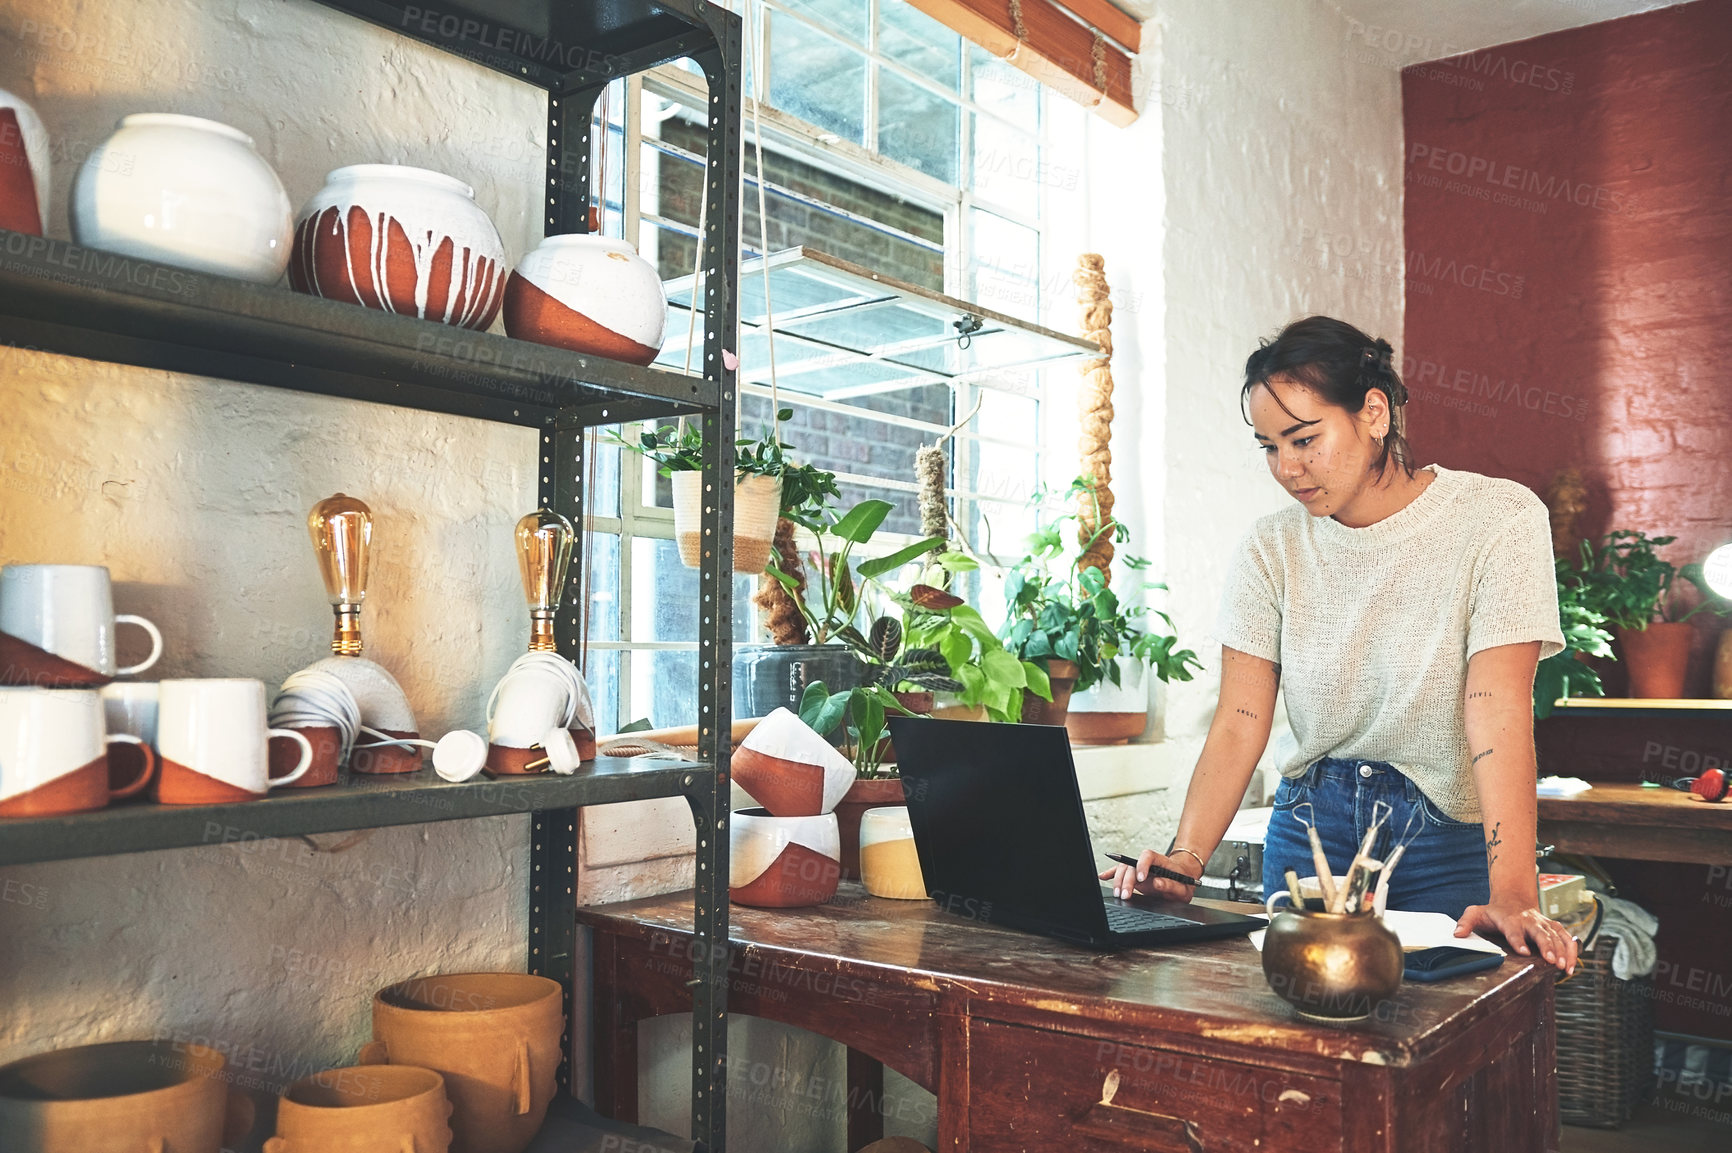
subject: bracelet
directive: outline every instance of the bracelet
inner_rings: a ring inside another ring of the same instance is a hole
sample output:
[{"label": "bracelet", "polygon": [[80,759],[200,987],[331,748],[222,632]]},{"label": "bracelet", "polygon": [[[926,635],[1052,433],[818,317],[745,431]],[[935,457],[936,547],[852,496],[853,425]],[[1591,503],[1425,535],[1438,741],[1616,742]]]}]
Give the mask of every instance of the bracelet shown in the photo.
[{"label": "bracelet", "polygon": [[1202,858],[1191,849],[1182,847],[1173,847],[1167,855],[1170,859],[1174,854],[1183,853],[1190,855],[1196,860],[1199,866],[1199,877],[1206,868],[1206,864]]}]

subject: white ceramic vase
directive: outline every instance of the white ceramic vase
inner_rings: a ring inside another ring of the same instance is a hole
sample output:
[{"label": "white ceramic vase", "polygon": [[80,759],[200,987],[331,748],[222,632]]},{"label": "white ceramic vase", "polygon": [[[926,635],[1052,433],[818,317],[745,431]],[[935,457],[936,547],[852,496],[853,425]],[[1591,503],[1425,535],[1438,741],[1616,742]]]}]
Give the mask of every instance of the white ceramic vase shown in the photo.
[{"label": "white ceramic vase", "polygon": [[797,907],[823,904],[835,896],[841,872],[841,846],[838,819],[834,813],[799,817],[776,817],[761,808],[735,811],[730,826],[730,899],[738,904],[761,907]]},{"label": "white ceramic vase", "polygon": [[662,346],[667,312],[666,294],[654,267],[623,240],[592,234],[550,235],[520,262],[506,284],[505,321],[509,336],[642,365],[652,363]]},{"label": "white ceramic vase", "polygon": [[202,272],[268,284],[280,279],[288,260],[292,229],[292,208],[277,174],[255,151],[253,139],[233,127],[209,120],[176,114],[152,113],[124,116],[115,133],[86,159],[73,182],[70,220],[75,241],[81,245]]},{"label": "white ceramic vase", "polygon": [[39,236],[44,234],[50,206],[50,139],[41,119],[30,105],[10,92],[0,89],[0,228]]},{"label": "white ceramic vase", "polygon": [[325,186],[304,204],[296,221],[290,279],[295,290],[375,309],[478,330],[485,330],[497,315],[504,293],[506,267],[503,243],[494,223],[475,202],[473,188],[455,178],[432,171],[403,165],[365,164],[336,169],[327,175]]}]

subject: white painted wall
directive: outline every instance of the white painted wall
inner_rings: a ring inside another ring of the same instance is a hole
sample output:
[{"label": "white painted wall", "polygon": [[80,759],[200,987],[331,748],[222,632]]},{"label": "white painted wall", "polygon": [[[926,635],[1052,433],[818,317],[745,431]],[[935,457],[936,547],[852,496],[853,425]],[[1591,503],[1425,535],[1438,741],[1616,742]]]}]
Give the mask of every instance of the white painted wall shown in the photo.
[{"label": "white painted wall", "polygon": [[[427,734],[480,725],[484,695],[528,636],[509,530],[535,502],[534,431],[15,349],[0,352],[0,562],[102,563],[115,575],[117,609],[145,614],[162,627],[167,649],[153,676],[253,676],[269,684],[327,652],[331,619],[304,526],[310,504],[340,489],[368,500],[376,517],[371,585],[363,622],[369,655],[397,673]],[[59,1045],[157,1035],[204,1037],[228,1048],[251,1082],[272,1088],[306,1072],[350,1061],[368,1033],[370,995],[387,981],[430,971],[525,966],[527,821],[524,816],[378,830],[346,848],[342,836],[260,842],[243,828],[211,830],[211,846],[3,870],[0,889],[0,1062]],[[369,160],[407,161],[462,176],[498,223],[513,261],[537,238],[543,98],[536,91],[303,0],[162,0],[93,4],[67,0],[0,1],[0,85],[34,103],[54,138],[52,236],[69,237],[66,202],[76,164],[130,111],[173,111],[215,118],[252,134],[298,206],[336,166]]]}]

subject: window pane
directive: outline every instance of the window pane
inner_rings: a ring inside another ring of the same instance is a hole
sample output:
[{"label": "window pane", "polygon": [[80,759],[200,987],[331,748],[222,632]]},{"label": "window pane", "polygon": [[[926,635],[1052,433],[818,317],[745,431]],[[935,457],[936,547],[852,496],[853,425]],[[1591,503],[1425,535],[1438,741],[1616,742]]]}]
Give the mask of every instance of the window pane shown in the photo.
[{"label": "window pane", "polygon": [[[590,516],[619,517],[621,449],[601,440],[599,435],[589,442],[591,476],[586,511]],[[618,433],[617,425],[602,431]]]},{"label": "window pane", "polygon": [[882,155],[906,164],[948,184],[955,184],[958,179],[958,139],[959,109],[955,103],[880,66],[878,70],[878,150]]},{"label": "window pane", "polygon": [[[775,0],[776,7],[799,12],[826,24],[862,44],[866,41],[866,23],[868,11],[866,0]],[[783,19],[784,24],[793,22]]]},{"label": "window pane", "polygon": [[971,43],[969,49],[972,99],[981,107],[1031,131],[1037,131],[1039,126],[1038,82],[1034,78]]},{"label": "window pane", "polygon": [[771,104],[826,131],[857,143],[863,143],[865,72],[865,60],[861,52],[790,17],[777,14],[771,20]]},{"label": "window pane", "polygon": [[[590,610],[588,632],[590,641],[612,641],[620,638],[620,537],[611,533],[596,532],[589,534],[587,543],[588,555],[587,579]],[[573,565],[582,563],[582,557],[573,556]]]},{"label": "window pane", "polygon": [[[698,637],[699,572],[682,564],[675,541],[662,538],[637,537],[632,539],[632,579],[631,642],[670,641],[696,644]],[[732,625],[735,636],[746,635],[752,624],[752,608],[749,598],[754,586],[753,578],[736,574]]]},{"label": "window pane", "polygon": [[992,213],[976,210],[971,213],[971,239],[970,298],[988,308],[1022,318],[1039,321],[1039,237],[1037,231]]},{"label": "window pane", "polygon": [[[960,88],[961,38],[956,32],[900,0],[881,0],[879,33],[877,45],[880,54],[955,92]],[[858,5],[864,11],[865,3]]]},{"label": "window pane", "polygon": [[622,654],[617,650],[591,649],[587,655],[585,675],[596,711],[598,732],[605,735],[616,732],[621,725],[631,719],[620,716],[620,667]]},{"label": "window pane", "polygon": [[1049,177],[1041,168],[1038,141],[1034,136],[1017,130],[991,116],[972,114],[972,187],[979,196],[1029,218],[1035,218],[1039,215],[1041,182]]},{"label": "window pane", "polygon": [[638,717],[648,717],[654,729],[694,724],[697,720],[697,655],[696,651],[639,651],[630,652],[631,678],[631,711]]}]

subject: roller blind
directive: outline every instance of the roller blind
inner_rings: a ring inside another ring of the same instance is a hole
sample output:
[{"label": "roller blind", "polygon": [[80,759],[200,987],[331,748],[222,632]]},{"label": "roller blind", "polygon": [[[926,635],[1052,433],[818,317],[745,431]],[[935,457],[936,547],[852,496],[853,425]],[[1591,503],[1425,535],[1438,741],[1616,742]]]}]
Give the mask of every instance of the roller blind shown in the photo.
[{"label": "roller blind", "polygon": [[908,3],[1050,87],[1123,127],[1137,118],[1132,82],[1131,58],[1140,50],[1140,25],[1106,0],[908,0]]}]

